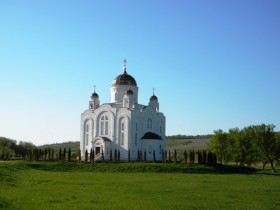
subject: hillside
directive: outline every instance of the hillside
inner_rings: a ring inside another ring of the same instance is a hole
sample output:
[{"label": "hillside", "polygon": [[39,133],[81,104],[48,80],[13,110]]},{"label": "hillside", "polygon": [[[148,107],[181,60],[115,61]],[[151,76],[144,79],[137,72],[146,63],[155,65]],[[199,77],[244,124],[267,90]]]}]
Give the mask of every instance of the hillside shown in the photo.
[{"label": "hillside", "polygon": [[[204,150],[206,149],[206,145],[210,140],[211,137],[209,135],[205,136],[183,136],[179,135],[177,136],[168,136],[166,139],[166,150],[174,150],[174,149],[178,150],[178,152],[186,150],[188,151],[191,150]],[[69,141],[71,142],[66,142],[53,144],[49,144],[40,146],[42,148],[54,148],[55,151],[57,151],[61,148],[71,148],[71,151],[76,152],[78,152],[80,142],[78,141],[74,141],[76,142]]]}]

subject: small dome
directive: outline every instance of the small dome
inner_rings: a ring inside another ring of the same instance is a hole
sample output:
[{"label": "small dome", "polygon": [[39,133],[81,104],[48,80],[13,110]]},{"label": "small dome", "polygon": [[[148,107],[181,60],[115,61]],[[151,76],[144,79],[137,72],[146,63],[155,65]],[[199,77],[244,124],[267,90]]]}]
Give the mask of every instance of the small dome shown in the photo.
[{"label": "small dome", "polygon": [[158,100],[157,96],[154,95],[150,97],[150,101],[158,101]]},{"label": "small dome", "polygon": [[117,76],[113,81],[112,85],[124,85],[137,86],[136,80],[131,76],[132,75],[127,74],[126,69],[126,67],[124,67],[124,71],[123,74]]},{"label": "small dome", "polygon": [[133,91],[129,89],[128,91],[127,89],[126,95],[133,95]]},{"label": "small dome", "polygon": [[91,95],[91,99],[94,99],[99,98],[98,94],[95,92]]}]

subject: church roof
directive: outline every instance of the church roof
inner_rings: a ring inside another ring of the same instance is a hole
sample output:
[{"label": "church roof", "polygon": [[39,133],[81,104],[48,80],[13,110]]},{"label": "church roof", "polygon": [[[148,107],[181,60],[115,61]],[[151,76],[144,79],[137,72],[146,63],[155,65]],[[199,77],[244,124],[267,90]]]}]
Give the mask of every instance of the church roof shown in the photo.
[{"label": "church roof", "polygon": [[143,137],[140,139],[149,139],[162,140],[162,137],[152,132],[149,132],[145,133]]},{"label": "church roof", "polygon": [[110,138],[104,137],[101,136],[101,138],[105,141],[109,141],[110,142],[112,140],[108,139]]},{"label": "church roof", "polygon": [[137,82],[136,81],[131,75],[127,74],[126,69],[126,67],[124,67],[124,69],[123,74],[117,76],[113,81],[112,85],[124,85],[137,86]]}]

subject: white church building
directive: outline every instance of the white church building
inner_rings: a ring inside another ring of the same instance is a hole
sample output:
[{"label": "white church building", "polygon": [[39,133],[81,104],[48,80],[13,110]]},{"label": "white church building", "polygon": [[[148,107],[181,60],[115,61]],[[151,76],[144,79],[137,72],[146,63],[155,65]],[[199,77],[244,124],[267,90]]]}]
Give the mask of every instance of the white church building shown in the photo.
[{"label": "white church building", "polygon": [[126,61],[124,61],[123,73],[117,76],[113,81],[110,89],[111,97],[111,103],[100,104],[99,96],[94,89],[89,101],[88,109],[81,114],[80,139],[81,158],[85,157],[86,149],[89,153],[93,149],[96,161],[103,155],[104,160],[110,160],[117,151],[120,160],[124,161],[131,160],[137,160],[140,156],[144,161],[144,154],[148,162],[153,160],[162,161],[162,154],[165,149],[165,115],[159,111],[159,105],[158,98],[153,94],[150,98],[148,105],[143,105],[138,103],[138,88],[136,80],[126,72]]}]

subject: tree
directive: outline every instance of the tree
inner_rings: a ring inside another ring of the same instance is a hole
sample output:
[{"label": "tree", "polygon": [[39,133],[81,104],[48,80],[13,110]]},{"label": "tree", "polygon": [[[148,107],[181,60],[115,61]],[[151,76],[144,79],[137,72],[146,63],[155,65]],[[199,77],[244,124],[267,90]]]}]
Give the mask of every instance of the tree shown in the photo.
[{"label": "tree", "polygon": [[63,155],[63,161],[67,160],[66,159],[66,148],[64,148]]},{"label": "tree", "polygon": [[230,152],[231,147],[228,140],[227,135],[227,133],[223,132],[221,129],[219,130],[214,131],[214,135],[212,137],[209,144],[207,145],[208,149],[209,150],[217,155],[218,160],[222,163],[225,162],[223,163],[227,164],[231,158],[231,150]]},{"label": "tree", "polygon": [[177,153],[175,148],[174,153],[174,160],[176,164],[177,162]]},{"label": "tree", "polygon": [[63,160],[62,159],[62,151],[60,147],[59,152],[59,161]]},{"label": "tree", "polygon": [[85,155],[85,163],[89,162],[88,161],[88,152],[86,148]]},{"label": "tree", "polygon": [[130,148],[128,151],[128,162],[130,162]]},{"label": "tree", "polygon": [[91,147],[90,152],[90,162],[94,161],[93,160],[93,149]]},{"label": "tree", "polygon": [[79,162],[81,162],[81,150],[79,150],[79,156],[78,159],[79,157]]},{"label": "tree", "polygon": [[115,147],[114,156],[114,160],[117,161],[117,151]]},{"label": "tree", "polygon": [[120,150],[118,150],[118,157],[117,158],[119,163],[120,159]]},{"label": "tree", "polygon": [[148,161],[147,160],[147,157],[146,150],[144,150],[144,162]]},{"label": "tree", "polygon": [[103,149],[101,150],[102,162],[104,161],[104,154]]},{"label": "tree", "polygon": [[156,160],[155,150],[153,150],[153,162],[157,161]]},{"label": "tree", "polygon": [[187,152],[188,151],[184,150],[184,162],[187,163]]},{"label": "tree", "polygon": [[261,155],[263,161],[267,161],[270,163],[272,170],[273,174],[275,171],[274,164],[273,162],[279,158],[280,158],[280,142],[279,135],[274,132],[275,125],[272,124],[268,125],[263,124],[256,126],[252,126],[253,130],[253,134],[255,138],[254,142],[260,151],[262,155],[262,157]]},{"label": "tree", "polygon": [[71,160],[71,149],[69,147],[68,154],[68,162],[72,161]]},{"label": "tree", "polygon": [[169,152],[168,157],[169,162],[171,162],[171,153],[169,149],[168,154]]},{"label": "tree", "polygon": [[110,162],[114,161],[113,160],[112,153],[112,149],[110,149]]}]

